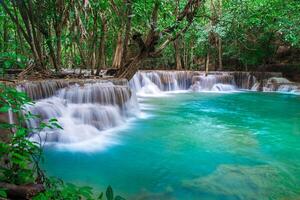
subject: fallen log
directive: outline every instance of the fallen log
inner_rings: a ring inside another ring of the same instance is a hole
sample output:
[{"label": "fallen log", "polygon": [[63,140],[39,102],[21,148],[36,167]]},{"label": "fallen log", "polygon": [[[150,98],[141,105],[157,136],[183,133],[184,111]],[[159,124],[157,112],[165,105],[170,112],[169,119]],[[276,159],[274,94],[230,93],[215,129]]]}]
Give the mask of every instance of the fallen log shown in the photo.
[{"label": "fallen log", "polygon": [[9,199],[21,200],[29,200],[34,196],[35,196],[39,193],[44,191],[45,190],[43,185],[41,184],[34,184],[22,185],[18,185],[7,183],[0,182],[0,188],[4,189],[6,191],[8,200]]}]

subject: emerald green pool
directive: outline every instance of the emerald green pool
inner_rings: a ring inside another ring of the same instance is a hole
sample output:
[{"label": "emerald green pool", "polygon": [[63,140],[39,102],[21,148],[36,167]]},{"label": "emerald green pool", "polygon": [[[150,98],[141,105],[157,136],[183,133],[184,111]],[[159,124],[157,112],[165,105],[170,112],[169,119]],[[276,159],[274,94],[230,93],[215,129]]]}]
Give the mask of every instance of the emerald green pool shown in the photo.
[{"label": "emerald green pool", "polygon": [[115,192],[128,199],[159,199],[166,200],[170,199],[191,200],[201,199],[206,200],[269,199],[300,200],[300,96],[295,95],[268,93],[241,92],[237,93],[180,93],[159,97],[148,97],[140,100],[142,111],[146,117],[139,118],[128,123],[127,127],[115,132],[111,139],[115,142],[103,150],[86,152],[64,150],[48,147],[45,152],[45,159],[44,168],[49,175],[59,177],[68,182],[72,182],[81,185],[88,185],[102,191],[109,185],[113,187]]}]

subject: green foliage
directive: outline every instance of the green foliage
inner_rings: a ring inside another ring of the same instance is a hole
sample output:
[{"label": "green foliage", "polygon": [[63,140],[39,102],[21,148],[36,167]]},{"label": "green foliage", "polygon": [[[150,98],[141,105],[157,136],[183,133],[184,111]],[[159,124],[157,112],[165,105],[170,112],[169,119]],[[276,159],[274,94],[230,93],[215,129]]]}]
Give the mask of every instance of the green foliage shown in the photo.
[{"label": "green foliage", "polygon": [[[58,179],[54,178],[47,179],[45,192],[41,193],[32,199],[35,200],[76,200],[80,199],[91,200],[104,200],[103,193],[103,191],[97,198],[95,195],[92,191],[92,188],[87,186],[81,187],[68,183],[64,183],[64,182]],[[113,192],[112,186],[108,186],[107,190],[106,191],[106,200],[126,200],[120,196],[118,196],[114,197]]]},{"label": "green foliage", "polygon": [[68,183],[64,183],[63,181],[53,178],[49,179],[47,179],[46,184],[46,191],[40,194],[33,198],[35,200],[52,200],[56,199],[60,200],[67,199],[71,200],[84,199],[90,200],[93,199],[92,188],[88,187],[79,187],[75,185]]},{"label": "green foliage", "polygon": [[40,154],[40,149],[39,151],[38,145],[32,142],[27,139],[28,131],[27,129],[21,126],[25,122],[22,116],[22,106],[25,104],[30,103],[30,101],[25,94],[17,91],[16,89],[0,84],[0,103],[1,101],[0,113],[3,114],[10,112],[15,115],[17,121],[15,124],[5,123],[0,123],[0,129],[4,130],[5,129],[9,130],[15,133],[9,135],[9,142],[0,141],[0,158],[1,162],[0,171],[0,181],[17,184],[23,184],[30,183],[34,182],[35,176],[34,171],[31,169],[37,166],[31,165],[32,161],[32,155]]},{"label": "green foliage", "polygon": [[[28,135],[33,131],[23,126],[27,120],[35,116],[30,113],[26,113],[23,106],[26,104],[32,104],[32,103],[25,93],[20,92],[13,88],[0,84],[0,98],[1,102],[0,113],[5,114],[10,112],[14,116],[15,123],[0,123],[0,129],[4,130],[8,130],[12,133],[8,137],[8,141],[0,141],[0,158],[1,162],[0,171],[0,181],[16,184],[22,184],[33,183],[39,175],[39,166],[38,166],[42,151],[38,143],[29,140]],[[61,128],[55,119],[51,119],[48,123],[43,123],[37,130],[41,131],[45,128]]]},{"label": "green foliage", "polygon": [[299,3],[293,0],[283,1],[277,0],[273,1],[267,0],[257,0],[253,1],[247,0],[239,1],[241,0],[234,0],[225,2],[222,19],[218,25],[222,27],[224,31],[222,38],[225,43],[225,52],[227,57],[237,57],[243,64],[258,65],[264,63],[273,56],[279,43],[295,46],[299,45],[300,33],[298,28],[300,23],[299,14],[295,9],[299,9]]},{"label": "green foliage", "polygon": [[2,76],[4,75],[6,70],[8,69],[15,68],[24,68],[25,66],[26,61],[27,63],[27,58],[22,55],[18,54],[17,54],[14,52],[5,52],[1,53],[0,51],[0,76]]},{"label": "green foliage", "polygon": [[0,188],[0,197],[5,198],[7,197],[6,191],[4,189]]},{"label": "green foliage", "polygon": [[[93,63],[91,59],[94,55],[98,60],[101,37],[105,33],[105,62],[111,67],[117,43],[117,35],[122,32],[124,38],[126,19],[131,18],[131,33],[140,32],[145,40],[150,27],[152,11],[155,3],[159,2],[159,8],[157,26],[158,30],[162,30],[168,27],[176,27],[174,33],[165,34],[165,39],[187,25],[185,20],[177,24],[176,20],[177,16],[186,4],[187,0],[174,1],[170,0],[140,0],[132,1],[132,14],[126,18],[127,2],[120,0],[109,1],[89,0],[87,5],[80,0],[44,0],[40,1],[34,0],[25,0],[25,5],[31,4],[31,12],[35,18],[40,20],[34,21],[38,37],[41,44],[43,56],[47,57],[45,62],[49,65],[53,64],[50,60],[50,45],[53,49],[55,56],[61,55],[61,65],[65,67],[90,67]],[[293,48],[300,48],[300,5],[298,0],[215,0],[210,0],[203,3],[192,25],[187,32],[180,37],[183,46],[179,51],[191,61],[203,57],[209,52],[213,58],[217,57],[217,50],[213,36],[222,39],[223,48],[222,55],[225,60],[236,60],[239,64],[257,66],[272,60],[279,45],[289,46]],[[35,59],[31,46],[27,41],[22,32],[4,9],[0,6],[0,75],[6,69],[14,67],[23,68],[27,63],[29,59]],[[21,26],[25,31],[25,26],[19,9],[10,1],[5,1],[8,8]],[[172,42],[161,56],[161,60],[174,60],[174,48]],[[107,26],[107,30],[103,30],[103,21]],[[61,52],[57,49],[61,43]]]}]

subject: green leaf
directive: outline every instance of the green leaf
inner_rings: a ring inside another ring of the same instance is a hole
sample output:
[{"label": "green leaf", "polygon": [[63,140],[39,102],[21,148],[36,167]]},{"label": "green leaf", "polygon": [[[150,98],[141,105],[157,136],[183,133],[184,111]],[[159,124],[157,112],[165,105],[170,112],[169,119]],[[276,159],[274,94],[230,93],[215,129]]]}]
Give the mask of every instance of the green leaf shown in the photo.
[{"label": "green leaf", "polygon": [[54,123],[50,124],[57,128],[62,130],[63,128],[57,123]]},{"label": "green leaf", "polygon": [[6,191],[4,189],[0,188],[0,197],[5,198],[7,197]]},{"label": "green leaf", "polygon": [[107,200],[113,200],[114,198],[113,194],[113,190],[111,186],[108,186],[107,191],[106,189],[106,194]]},{"label": "green leaf", "polygon": [[59,121],[55,118],[53,118],[48,121],[50,122],[57,122]]},{"label": "green leaf", "polygon": [[103,196],[103,192],[101,192],[97,199],[100,200],[102,200]]}]

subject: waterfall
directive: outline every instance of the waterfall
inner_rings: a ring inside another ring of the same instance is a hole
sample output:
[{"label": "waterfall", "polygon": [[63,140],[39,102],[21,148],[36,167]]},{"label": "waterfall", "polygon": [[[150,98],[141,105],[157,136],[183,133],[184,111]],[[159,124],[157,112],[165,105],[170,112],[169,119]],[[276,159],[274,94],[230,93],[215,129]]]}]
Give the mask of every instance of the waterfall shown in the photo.
[{"label": "waterfall", "polygon": [[221,73],[209,74],[207,77],[203,72],[189,71],[139,71],[133,78],[129,83],[131,88],[135,91],[140,95],[145,95],[149,94],[158,95],[162,93],[162,92],[171,91],[189,90],[194,91],[232,91],[236,90],[235,78],[232,74],[228,73]]},{"label": "waterfall", "polygon": [[[300,93],[300,85],[281,77],[281,74],[269,73],[229,72],[210,72],[207,76],[204,72],[194,71],[140,71],[128,82],[122,79],[100,80],[95,79],[83,80],[53,80],[45,81],[21,82],[16,88],[27,93],[35,101],[35,105],[27,105],[25,110],[40,117],[31,119],[27,123],[28,128],[36,129],[42,122],[46,122],[55,117],[63,129],[48,129],[42,132],[32,131],[31,138],[35,141],[66,148],[77,148],[84,150],[100,149],[117,142],[114,130],[124,127],[130,119],[140,116],[139,104],[136,94],[139,96],[154,96],[165,95],[166,92],[182,91],[197,92],[231,92],[240,90],[273,91],[295,93]],[[10,121],[13,121],[12,114],[10,113]]]},{"label": "waterfall", "polygon": [[22,83],[18,85],[18,89],[25,92],[32,100],[37,100],[50,97],[54,95],[58,90],[68,86],[68,82],[67,82],[60,80],[55,81],[49,80],[45,80],[47,81],[40,81],[28,82]]},{"label": "waterfall", "polygon": [[271,77],[271,78],[263,80],[260,82],[256,82],[256,83],[252,88],[253,92],[254,91],[262,90],[264,92],[276,92],[289,93],[300,94],[300,84],[292,82],[285,78],[281,77]]},{"label": "waterfall", "polygon": [[281,73],[267,72],[211,72],[206,76],[204,72],[196,71],[165,71],[155,70],[151,71],[138,71],[129,83],[130,87],[140,96],[159,96],[169,91],[182,91],[180,90],[198,92],[231,92],[241,90],[263,91],[266,92],[270,91],[294,93],[299,95],[300,91],[300,84],[292,82],[282,77]]},{"label": "waterfall", "polygon": [[235,85],[234,77],[232,75],[228,74],[219,74],[215,75],[210,75],[204,76],[206,75],[194,76],[193,79],[193,85],[191,86],[191,90],[196,91],[232,91],[236,90],[235,87],[236,83]]},{"label": "waterfall", "polygon": [[129,83],[130,87],[139,94],[158,94],[164,91],[166,91],[187,90],[191,86],[193,73],[195,72],[187,71],[175,71],[177,72],[171,71],[138,71],[133,78]]},{"label": "waterfall", "polygon": [[[31,119],[27,122],[27,126],[33,129],[37,128],[41,122],[46,122],[52,118],[56,118],[63,129],[48,129],[38,133],[33,131],[31,137],[34,141],[41,142],[45,142],[46,144],[69,148],[80,147],[81,150],[84,149],[90,150],[96,148],[98,149],[103,148],[109,143],[117,141],[113,140],[111,134],[108,138],[109,131],[114,130],[111,128],[116,128],[124,126],[129,119],[138,115],[139,111],[136,95],[131,91],[127,83],[122,82],[115,83],[107,81],[98,81],[78,84],[62,83],[68,87],[59,89],[51,87],[61,83],[50,83],[46,82],[44,86],[42,82],[28,84],[19,88],[31,94],[37,98],[46,97],[37,101],[34,105],[27,105],[26,110],[34,115],[38,115],[40,117]],[[50,85],[50,89],[45,89]],[[55,95],[48,97],[51,94]]]}]

